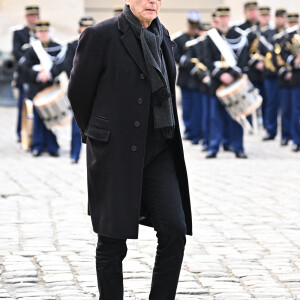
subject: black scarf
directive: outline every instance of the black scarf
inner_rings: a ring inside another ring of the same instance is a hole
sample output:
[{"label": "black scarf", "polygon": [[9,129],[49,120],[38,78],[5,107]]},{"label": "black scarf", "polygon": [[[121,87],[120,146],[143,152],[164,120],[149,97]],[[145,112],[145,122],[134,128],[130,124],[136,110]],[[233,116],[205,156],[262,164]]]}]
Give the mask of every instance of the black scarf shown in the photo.
[{"label": "black scarf", "polygon": [[129,23],[137,38],[141,40],[142,49],[152,89],[151,100],[151,104],[153,107],[154,129],[161,131],[165,137],[171,139],[174,135],[175,122],[173,108],[168,76],[166,66],[161,47],[163,39],[163,28],[158,18],[152,21],[149,30],[143,27],[139,21],[130,9],[129,5],[125,5],[123,11],[124,16]]}]

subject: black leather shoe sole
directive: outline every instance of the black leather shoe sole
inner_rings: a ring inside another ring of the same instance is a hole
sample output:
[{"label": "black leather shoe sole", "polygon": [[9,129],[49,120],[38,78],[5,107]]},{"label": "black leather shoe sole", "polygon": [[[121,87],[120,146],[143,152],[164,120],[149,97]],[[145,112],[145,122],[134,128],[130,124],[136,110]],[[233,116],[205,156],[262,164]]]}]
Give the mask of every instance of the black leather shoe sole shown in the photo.
[{"label": "black leather shoe sole", "polygon": [[236,154],[236,158],[245,159],[249,158],[248,157],[245,153],[236,153],[235,156]]},{"label": "black leather shoe sole", "polygon": [[207,159],[216,158],[217,157],[217,153],[213,153],[211,152],[207,154],[206,157]]}]

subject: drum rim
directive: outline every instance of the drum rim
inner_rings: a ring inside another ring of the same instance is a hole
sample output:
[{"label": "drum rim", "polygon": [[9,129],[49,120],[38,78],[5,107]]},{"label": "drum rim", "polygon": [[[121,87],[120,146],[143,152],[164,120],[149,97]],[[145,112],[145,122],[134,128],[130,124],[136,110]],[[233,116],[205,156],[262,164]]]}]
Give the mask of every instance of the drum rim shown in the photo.
[{"label": "drum rim", "polygon": [[[56,85],[51,86],[44,89],[40,92],[33,98],[33,102],[36,107],[42,107],[49,106],[47,105],[57,102],[63,95],[64,97],[65,91],[60,85],[56,84]],[[41,105],[37,105],[37,103],[38,99],[50,91],[55,90],[58,89],[60,90],[60,93],[53,99],[49,102]]]},{"label": "drum rim", "polygon": [[[21,133],[21,143],[22,149],[27,152],[30,148],[32,143],[33,127],[33,123],[34,121],[32,117],[29,121],[28,120],[28,115],[33,115],[34,111],[33,110],[33,103],[30,99],[25,99],[23,105],[22,110],[22,114]],[[29,131],[27,125],[26,127],[26,122],[30,122],[29,124],[30,128]]]},{"label": "drum rim", "polygon": [[[225,94],[227,95],[219,96],[219,94],[220,92],[227,87],[231,85],[226,86],[224,85],[223,85],[218,88],[216,92],[217,97],[219,98],[223,98],[228,97],[232,95],[237,93],[241,88],[241,87],[245,85],[249,79],[248,78],[247,74],[243,74],[243,76],[239,79],[237,80],[241,80],[241,82],[234,90],[229,93]],[[236,81],[235,80],[232,84],[236,83]]]}]

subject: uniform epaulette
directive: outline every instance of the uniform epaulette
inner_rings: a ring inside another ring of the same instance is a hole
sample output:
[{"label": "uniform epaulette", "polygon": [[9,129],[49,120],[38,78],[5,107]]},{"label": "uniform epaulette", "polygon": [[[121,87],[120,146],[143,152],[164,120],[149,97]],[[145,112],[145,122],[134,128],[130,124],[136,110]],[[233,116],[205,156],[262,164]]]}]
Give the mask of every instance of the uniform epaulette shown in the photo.
[{"label": "uniform epaulette", "polygon": [[14,32],[14,31],[18,31],[24,29],[25,27],[25,25],[21,24],[18,25],[10,27],[10,30]]},{"label": "uniform epaulette", "polygon": [[180,31],[175,33],[170,36],[171,40],[173,41],[178,38],[185,33],[181,31]]},{"label": "uniform epaulette", "polygon": [[192,40],[186,42],[185,47],[188,48],[189,48],[205,40],[206,37],[200,36]]}]

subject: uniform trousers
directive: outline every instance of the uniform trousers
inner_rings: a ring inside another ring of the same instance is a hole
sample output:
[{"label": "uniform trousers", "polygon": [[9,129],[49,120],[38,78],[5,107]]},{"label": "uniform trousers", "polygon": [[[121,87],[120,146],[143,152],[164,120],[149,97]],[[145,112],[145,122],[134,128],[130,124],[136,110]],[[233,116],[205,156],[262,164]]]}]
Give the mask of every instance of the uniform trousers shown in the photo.
[{"label": "uniform trousers", "polygon": [[280,104],[278,92],[277,79],[276,77],[267,77],[264,81],[265,98],[264,99],[265,104],[264,105],[264,124],[266,129],[269,136],[274,137],[276,136],[277,132],[277,124],[278,112]]},{"label": "uniform trousers", "polygon": [[[166,142],[162,143],[161,142],[152,144],[147,146],[145,160],[143,176],[142,197],[142,204],[146,207],[155,229],[158,242],[154,268],[153,271],[151,288],[149,300],[174,300],[178,283],[184,252],[186,241],[186,224],[181,199],[178,181],[174,164],[174,160]],[[125,257],[127,252],[126,239],[119,239],[98,235],[98,242],[96,252],[96,263],[99,293],[100,293],[100,300],[123,300],[123,279],[122,262]]]},{"label": "uniform trousers", "polygon": [[24,101],[24,91],[23,87],[20,87],[19,90],[19,96],[18,107],[17,124],[17,135],[19,139],[21,138],[21,134],[22,116],[22,112]]},{"label": "uniform trousers", "polygon": [[[210,138],[208,152],[217,153],[219,150],[220,145],[224,140],[224,132],[226,132],[227,137],[230,141],[230,145],[235,153],[244,153],[243,142],[243,129],[240,124],[233,120],[231,118],[226,111],[224,107],[215,95],[210,98]],[[227,136],[230,131],[230,138]]]},{"label": "uniform trousers", "polygon": [[197,90],[189,89],[185,88],[181,88],[182,100],[182,116],[185,128],[184,134],[188,137],[191,137],[191,123],[192,111],[194,107],[194,104],[197,100],[199,96],[199,91]]},{"label": "uniform trousers", "polygon": [[252,81],[254,87],[258,89],[263,99],[262,105],[257,112],[260,116],[261,115],[262,120],[259,119],[258,122],[262,123],[265,128],[265,122],[266,114],[265,116],[266,97],[264,85],[262,82],[256,81]]},{"label": "uniform trousers", "polygon": [[201,118],[202,122],[203,143],[201,143],[205,146],[208,146],[209,144],[210,132],[210,98],[209,94],[205,93],[202,93],[202,102],[201,100],[202,108],[202,114]]},{"label": "uniform trousers", "polygon": [[52,131],[47,129],[44,124],[42,120],[38,114],[35,108],[34,109],[34,124],[33,133],[32,150],[36,150],[40,152],[41,152],[46,148],[48,152],[54,154],[58,152],[59,146],[55,135]]},{"label": "uniform trousers", "polygon": [[193,106],[191,112],[190,122],[190,126],[191,130],[189,135],[193,143],[198,143],[203,137],[202,117],[203,113],[202,94],[200,91],[196,91],[194,92],[193,93]]},{"label": "uniform trousers", "polygon": [[281,116],[281,140],[284,141],[288,141],[292,139],[292,134],[291,132],[292,128],[291,124],[292,118],[292,89],[289,87],[279,87],[278,90],[278,95],[280,104]]},{"label": "uniform trousers", "polygon": [[300,146],[300,87],[293,87],[292,90],[292,133],[293,143],[298,146]]},{"label": "uniform trousers", "polygon": [[71,150],[71,158],[77,161],[78,160],[79,160],[82,143],[81,140],[81,134],[78,126],[74,117],[73,116],[72,123],[72,131]]}]

